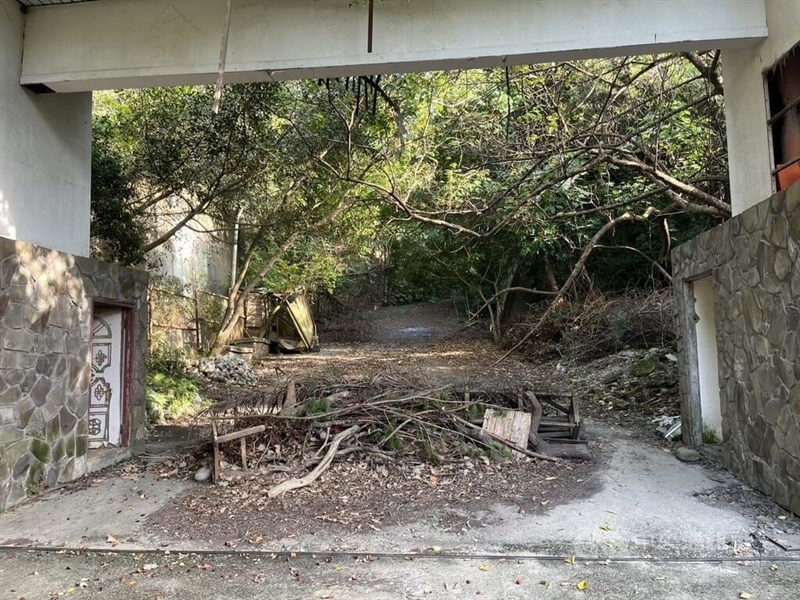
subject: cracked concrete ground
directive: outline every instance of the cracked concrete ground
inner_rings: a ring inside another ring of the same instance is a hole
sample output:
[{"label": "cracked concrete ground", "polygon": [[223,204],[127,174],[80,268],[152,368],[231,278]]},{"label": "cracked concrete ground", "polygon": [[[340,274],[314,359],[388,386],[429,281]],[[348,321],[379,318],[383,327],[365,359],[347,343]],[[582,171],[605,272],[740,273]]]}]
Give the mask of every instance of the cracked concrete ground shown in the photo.
[{"label": "cracked concrete ground", "polygon": [[[712,598],[792,599],[800,597],[800,553],[785,552],[762,537],[764,529],[798,531],[800,522],[708,459],[692,464],[679,462],[669,448],[637,432],[596,421],[587,427],[598,465],[586,481],[565,471],[575,492],[560,502],[553,501],[534,514],[508,504],[494,504],[461,520],[466,526],[442,526],[426,511],[382,531],[332,532],[321,528],[313,535],[265,536],[269,541],[260,554],[244,554],[218,542],[179,539],[147,522],[150,514],[178,510],[181,497],[201,491],[204,484],[158,477],[151,472],[99,474],[41,496],[0,515],[0,599],[69,597],[102,598],[265,598],[288,599],[525,598]],[[151,454],[171,454],[171,447],[151,447]],[[295,558],[270,552],[298,552]],[[584,580],[589,586],[581,592],[577,585]],[[575,565],[563,561],[576,556]]]},{"label": "cracked concrete ground", "polygon": [[294,600],[368,600],[476,598],[499,599],[551,598],[556,599],[583,598],[623,599],[638,598],[665,598],[679,600],[751,598],[755,600],[796,598],[800,574],[800,562],[693,562],[663,563],[647,561],[619,562],[578,561],[570,565],[560,560],[470,559],[433,558],[412,560],[384,557],[319,556],[215,555],[148,553],[139,554],[38,552],[17,550],[0,553],[0,599],[68,597],[113,600],[149,598],[205,600],[259,598]]},{"label": "cracked concrete ground", "polygon": [[[771,515],[735,503],[710,505],[698,493],[719,490],[755,494],[730,474],[708,464],[679,462],[672,454],[625,432],[597,428],[589,434],[597,437],[605,459],[592,476],[594,481],[575,482],[575,497],[540,514],[524,514],[515,506],[498,504],[470,519],[470,526],[459,530],[437,527],[423,512],[411,521],[379,531],[356,533],[319,533],[273,540],[267,550],[322,552],[421,552],[436,546],[446,551],[471,553],[573,555],[607,558],[632,557],[744,557],[753,554],[750,534],[781,511],[777,507]],[[179,496],[207,484],[161,479],[147,473],[137,479],[107,477],[93,485],[57,490],[0,515],[0,543],[7,545],[109,549],[109,535],[119,549],[190,551],[204,549],[227,549],[199,541],[172,539],[166,531],[147,527],[147,516],[158,510],[169,510]],[[795,527],[797,518],[784,513],[775,526]],[[784,551],[768,543],[761,551],[778,555]]]}]

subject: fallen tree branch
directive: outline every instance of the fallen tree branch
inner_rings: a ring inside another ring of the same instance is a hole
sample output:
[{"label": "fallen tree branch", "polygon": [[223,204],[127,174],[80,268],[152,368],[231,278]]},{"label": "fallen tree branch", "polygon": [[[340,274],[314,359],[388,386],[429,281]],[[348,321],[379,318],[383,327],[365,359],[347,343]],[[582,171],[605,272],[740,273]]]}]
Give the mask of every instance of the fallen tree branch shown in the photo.
[{"label": "fallen tree branch", "polygon": [[308,486],[321,476],[330,466],[334,457],[343,441],[357,433],[361,429],[360,425],[355,425],[337,434],[334,438],[326,454],[313,471],[300,478],[293,478],[280,483],[269,489],[267,494],[269,498],[275,498],[288,491]]},{"label": "fallen tree branch", "polygon": [[645,222],[658,215],[660,211],[651,205],[643,213],[639,215],[628,212],[610,220],[596,232],[584,249],[567,280],[558,292],[549,306],[537,322],[522,339],[500,357],[495,364],[499,364],[536,334],[551,315],[557,305],[571,290],[578,278],[583,272],[589,257],[600,241],[607,233],[623,223],[632,222]]}]

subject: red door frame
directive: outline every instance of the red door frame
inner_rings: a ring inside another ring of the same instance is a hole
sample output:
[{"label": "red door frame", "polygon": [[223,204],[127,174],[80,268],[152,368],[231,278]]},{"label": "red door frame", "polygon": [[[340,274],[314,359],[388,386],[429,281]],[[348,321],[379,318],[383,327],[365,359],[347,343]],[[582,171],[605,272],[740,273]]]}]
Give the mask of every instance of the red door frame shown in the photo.
[{"label": "red door frame", "polygon": [[[136,319],[135,302],[122,302],[117,300],[93,297],[89,299],[91,314],[89,344],[90,348],[89,359],[89,365],[91,369],[92,358],[91,354],[92,332],[91,322],[94,320],[95,308],[117,308],[122,310],[122,332],[123,336],[122,343],[123,352],[122,375],[122,400],[120,409],[121,413],[121,439],[120,448],[129,448],[131,434],[132,382],[134,370],[134,354],[136,331],[135,327]],[[88,395],[86,403],[90,402]],[[87,419],[90,417],[87,409]]]}]

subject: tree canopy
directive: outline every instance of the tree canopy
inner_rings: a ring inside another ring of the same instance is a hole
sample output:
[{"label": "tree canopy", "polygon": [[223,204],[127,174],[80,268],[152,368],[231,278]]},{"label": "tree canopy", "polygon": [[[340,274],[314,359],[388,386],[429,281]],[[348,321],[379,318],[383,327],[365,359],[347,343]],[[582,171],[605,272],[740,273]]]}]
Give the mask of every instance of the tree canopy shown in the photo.
[{"label": "tree canopy", "polygon": [[456,295],[499,328],[509,293],[526,293],[533,299],[559,299],[589,286],[607,290],[668,283],[670,248],[730,215],[719,53],[662,55],[476,70],[228,86],[218,115],[211,112],[213,89],[206,87],[125,91],[101,96],[94,114],[93,199],[95,246],[117,261],[136,262],[202,213],[212,216],[228,240],[235,229],[240,252],[229,305],[219,332],[224,344],[243,308],[236,299],[257,288],[334,290],[344,275],[379,262],[388,269],[388,300],[407,301]]}]

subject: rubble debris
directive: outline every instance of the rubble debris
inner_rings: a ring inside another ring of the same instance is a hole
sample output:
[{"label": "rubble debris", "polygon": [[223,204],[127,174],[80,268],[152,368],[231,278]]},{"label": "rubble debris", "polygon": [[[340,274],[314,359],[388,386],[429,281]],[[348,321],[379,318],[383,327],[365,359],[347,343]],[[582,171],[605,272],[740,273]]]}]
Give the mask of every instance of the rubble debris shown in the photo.
[{"label": "rubble debris", "polygon": [[209,380],[215,382],[232,384],[245,386],[254,384],[259,378],[245,359],[235,356],[221,356],[223,357],[208,358],[201,361],[198,367],[198,371]]},{"label": "rubble debris", "polygon": [[780,547],[785,551],[790,552],[795,552],[800,551],[800,535],[783,533],[785,534],[776,535],[772,534],[766,536],[769,540]]},{"label": "rubble debris", "polygon": [[[574,362],[570,364],[568,374],[560,373],[554,368],[553,379],[564,389],[571,390],[581,398],[581,407],[589,415],[605,422],[627,427],[634,425],[646,428],[654,419],[678,414],[680,410],[679,373],[677,366],[668,356],[670,352],[666,349],[634,350],[623,351],[585,363]],[[641,374],[652,367],[651,373]]]},{"label": "rubble debris", "polygon": [[665,439],[672,441],[680,438],[682,434],[681,421],[681,416],[661,416],[651,421],[657,424],[656,431],[662,434]]},{"label": "rubble debris", "polygon": [[198,469],[195,473],[193,478],[197,482],[204,482],[210,480],[212,475],[212,469],[208,466],[203,466]]}]

